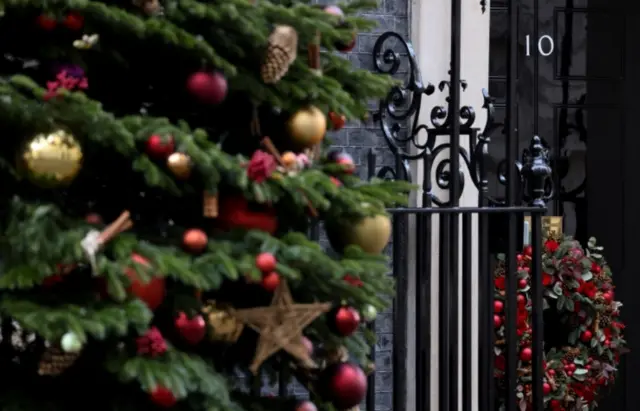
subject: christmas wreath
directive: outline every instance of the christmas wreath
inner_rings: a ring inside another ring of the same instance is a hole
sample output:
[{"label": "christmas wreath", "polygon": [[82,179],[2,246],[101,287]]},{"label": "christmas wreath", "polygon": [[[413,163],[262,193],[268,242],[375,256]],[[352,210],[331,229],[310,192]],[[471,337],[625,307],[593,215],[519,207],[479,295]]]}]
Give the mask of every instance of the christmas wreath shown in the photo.
[{"label": "christmas wreath", "polygon": [[[543,385],[545,409],[553,411],[586,411],[595,409],[599,400],[615,380],[620,354],[624,354],[626,342],[623,338],[624,324],[619,321],[619,311],[622,304],[614,299],[614,290],[611,271],[601,253],[603,248],[597,246],[594,238],[590,238],[586,250],[576,241],[568,237],[545,239],[542,255],[542,263],[544,294],[544,377]],[[532,348],[530,273],[532,254],[531,246],[527,246],[517,257],[518,296],[517,320],[518,350],[519,354],[517,395],[520,411],[532,410],[531,373]],[[495,360],[495,372],[498,386],[504,395],[506,362],[504,352],[506,347],[505,332],[505,269],[504,256],[500,256],[494,276],[495,289],[494,322],[496,333]],[[505,407],[505,396],[499,394],[500,407]]]}]

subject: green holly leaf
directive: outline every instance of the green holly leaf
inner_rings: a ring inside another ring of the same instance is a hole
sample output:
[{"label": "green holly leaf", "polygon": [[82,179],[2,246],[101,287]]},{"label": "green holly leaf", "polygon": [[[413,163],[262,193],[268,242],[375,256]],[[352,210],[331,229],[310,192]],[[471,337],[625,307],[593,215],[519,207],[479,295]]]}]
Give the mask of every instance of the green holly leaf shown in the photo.
[{"label": "green holly leaf", "polygon": [[557,282],[554,284],[553,291],[556,295],[560,296],[563,294],[561,282]]},{"label": "green holly leaf", "polygon": [[565,305],[565,307],[568,311],[573,312],[575,311],[575,304],[573,300],[569,299],[567,299]]},{"label": "green holly leaf", "polygon": [[586,282],[586,281],[590,281],[593,277],[593,274],[591,272],[587,272],[582,274],[582,280]]},{"label": "green holly leaf", "polygon": [[566,297],[565,296],[561,294],[558,298],[557,300],[556,307],[558,311],[562,310],[564,306],[566,301]]}]

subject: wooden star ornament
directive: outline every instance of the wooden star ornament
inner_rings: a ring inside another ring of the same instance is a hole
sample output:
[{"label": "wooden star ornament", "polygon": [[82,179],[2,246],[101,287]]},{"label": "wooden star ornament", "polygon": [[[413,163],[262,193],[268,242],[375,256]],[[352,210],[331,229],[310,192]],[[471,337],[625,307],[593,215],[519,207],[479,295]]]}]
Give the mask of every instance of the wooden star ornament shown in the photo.
[{"label": "wooden star ornament", "polygon": [[264,361],[280,350],[284,350],[299,360],[304,365],[308,367],[315,367],[315,364],[311,358],[308,350],[303,343],[302,331],[319,316],[331,309],[332,303],[294,304],[287,282],[282,280],[275,292],[270,306],[237,310],[231,309],[228,313],[260,334],[254,358],[250,368],[251,372],[255,375]]}]

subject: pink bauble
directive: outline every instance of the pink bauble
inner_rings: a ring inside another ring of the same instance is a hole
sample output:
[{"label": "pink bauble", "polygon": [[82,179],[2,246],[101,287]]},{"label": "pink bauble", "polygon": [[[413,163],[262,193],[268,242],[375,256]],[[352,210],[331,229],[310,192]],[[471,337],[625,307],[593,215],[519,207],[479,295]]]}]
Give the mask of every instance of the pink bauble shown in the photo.
[{"label": "pink bauble", "polygon": [[212,104],[219,104],[225,99],[228,89],[227,81],[223,75],[219,73],[210,73],[201,71],[195,73],[190,76],[187,82],[187,88],[191,94],[203,103]]}]

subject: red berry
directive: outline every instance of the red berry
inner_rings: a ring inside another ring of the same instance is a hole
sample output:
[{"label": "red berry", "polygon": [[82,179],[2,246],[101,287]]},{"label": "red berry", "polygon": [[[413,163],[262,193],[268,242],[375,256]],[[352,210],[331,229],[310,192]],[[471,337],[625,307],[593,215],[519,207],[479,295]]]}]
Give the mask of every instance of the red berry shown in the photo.
[{"label": "red berry", "polygon": [[601,272],[601,268],[596,262],[592,262],[591,271],[595,274],[599,274]]},{"label": "red berry", "polygon": [[531,256],[532,254],[532,247],[530,246],[526,246],[523,251],[526,256]]},{"label": "red berry", "polygon": [[609,304],[613,301],[613,296],[611,292],[606,292],[603,294],[603,298],[606,303]]},{"label": "red berry", "polygon": [[524,295],[520,294],[517,297],[517,302],[520,304],[524,304],[526,300],[526,297]]},{"label": "red berry", "polygon": [[577,367],[574,363],[572,363],[568,365],[568,369],[571,371],[575,371]]},{"label": "red berry", "polygon": [[609,347],[611,343],[609,339],[605,339],[604,344],[607,347]]},{"label": "red berry", "polygon": [[262,287],[266,290],[270,292],[274,292],[276,290],[280,283],[280,275],[275,272],[270,272],[263,277],[262,282]]},{"label": "red berry", "polygon": [[494,315],[494,325],[496,328],[501,326],[502,324],[502,320],[500,316],[498,315]]},{"label": "red berry", "polygon": [[84,17],[81,15],[77,13],[72,12],[68,14],[67,15],[63,24],[69,29],[74,31],[82,29],[84,25]]},{"label": "red berry", "polygon": [[581,340],[586,343],[591,341],[591,340],[593,336],[591,331],[590,330],[586,330],[582,333],[581,338]]},{"label": "red berry", "polygon": [[544,395],[548,395],[551,391],[551,387],[550,384],[546,383],[543,383],[543,393]]},{"label": "red berry", "polygon": [[154,403],[162,407],[167,408],[171,407],[176,404],[177,401],[173,393],[166,388],[161,386],[158,386],[150,393],[151,399]]},{"label": "red berry", "polygon": [[518,254],[517,257],[516,256],[518,262],[522,262],[522,261],[524,257],[522,254]]},{"label": "red berry", "polygon": [[520,358],[521,360],[526,362],[531,361],[532,357],[532,351],[529,347],[522,349],[521,353],[520,354]]},{"label": "red berry", "polygon": [[264,252],[257,255],[256,260],[256,267],[264,273],[269,273],[275,270],[276,268],[277,261],[275,257],[272,253]]},{"label": "red berry", "polygon": [[521,289],[525,289],[523,288],[527,287],[527,280],[525,279],[520,279],[518,283],[518,287]]},{"label": "red berry", "polygon": [[520,268],[527,273],[531,272],[530,271],[530,268],[527,266]]},{"label": "red berry", "polygon": [[573,377],[574,372],[572,370],[568,370],[570,371],[567,371],[567,375],[571,377],[572,375]]},{"label": "red berry", "polygon": [[560,401],[556,399],[552,399],[550,402],[550,405],[552,409],[556,409],[560,407],[561,405]]},{"label": "red berry", "polygon": [[548,374],[551,376],[555,376],[556,373],[554,369],[550,369],[549,371],[548,369]]},{"label": "red berry", "polygon": [[495,301],[494,304],[494,310],[497,314],[498,313],[502,312],[504,307],[504,303],[501,301]]},{"label": "red berry", "polygon": [[37,21],[38,26],[44,30],[49,31],[54,30],[58,22],[53,18],[52,17],[42,14],[38,16]]}]

